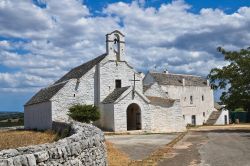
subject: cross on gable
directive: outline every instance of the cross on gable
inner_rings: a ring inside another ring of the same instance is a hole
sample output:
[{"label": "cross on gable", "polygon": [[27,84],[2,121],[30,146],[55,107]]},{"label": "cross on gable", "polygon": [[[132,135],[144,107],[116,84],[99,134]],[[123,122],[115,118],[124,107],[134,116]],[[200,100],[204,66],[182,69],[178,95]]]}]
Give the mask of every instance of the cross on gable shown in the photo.
[{"label": "cross on gable", "polygon": [[135,76],[135,72],[134,74],[134,79],[128,81],[133,81],[134,83],[132,93],[132,99],[134,99],[135,93],[135,87],[136,83],[135,85],[136,81],[140,81],[141,80],[136,80]]}]

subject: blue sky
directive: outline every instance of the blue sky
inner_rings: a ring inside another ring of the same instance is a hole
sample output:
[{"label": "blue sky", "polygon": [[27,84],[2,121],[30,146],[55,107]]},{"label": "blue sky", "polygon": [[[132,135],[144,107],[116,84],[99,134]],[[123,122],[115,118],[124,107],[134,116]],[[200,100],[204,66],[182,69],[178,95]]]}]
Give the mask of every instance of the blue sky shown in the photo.
[{"label": "blue sky", "polygon": [[[126,36],[126,58],[137,70],[145,72],[157,66],[159,71],[167,67],[170,72],[192,74],[199,75],[205,77],[212,67],[221,67],[227,64],[221,55],[216,52],[216,47],[221,46],[231,50],[235,50],[249,46],[250,36],[250,0],[221,0],[217,1],[207,0],[179,0],[175,1],[165,0],[139,0],[135,1],[95,0],[74,0],[70,1],[64,0],[59,1],[51,0],[35,0],[25,1],[1,0],[0,6],[0,111],[23,111],[23,104],[41,88],[47,86],[52,83],[71,68],[80,64],[101,54],[105,51],[105,34],[117,29],[121,30]],[[217,93],[214,97],[220,97]]]}]

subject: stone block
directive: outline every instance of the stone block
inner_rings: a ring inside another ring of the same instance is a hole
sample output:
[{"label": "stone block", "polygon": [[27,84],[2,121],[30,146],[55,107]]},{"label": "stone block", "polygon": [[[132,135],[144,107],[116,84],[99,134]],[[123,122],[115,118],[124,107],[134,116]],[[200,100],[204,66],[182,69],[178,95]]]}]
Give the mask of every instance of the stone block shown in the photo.
[{"label": "stone block", "polygon": [[36,159],[34,155],[32,154],[28,154],[26,155],[27,161],[29,166],[35,166],[36,164]]},{"label": "stone block", "polygon": [[6,150],[2,150],[1,152],[3,156],[9,157],[13,157],[19,154],[19,152],[15,149],[8,149]]},{"label": "stone block", "polygon": [[6,159],[0,159],[0,166],[7,166],[8,164],[8,160]]},{"label": "stone block", "polygon": [[35,156],[37,162],[41,162],[45,161],[49,159],[49,155],[47,151],[40,151],[42,152],[37,152],[33,155]]}]

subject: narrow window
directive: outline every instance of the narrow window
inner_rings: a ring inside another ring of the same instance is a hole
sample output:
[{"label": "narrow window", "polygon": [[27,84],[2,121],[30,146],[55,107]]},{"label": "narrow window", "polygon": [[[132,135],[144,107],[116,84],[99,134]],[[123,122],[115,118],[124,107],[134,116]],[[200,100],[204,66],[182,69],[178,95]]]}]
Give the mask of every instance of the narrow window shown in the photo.
[{"label": "narrow window", "polygon": [[75,93],[73,96],[75,97]]},{"label": "narrow window", "polygon": [[121,80],[115,80],[115,88],[121,88]]},{"label": "narrow window", "polygon": [[203,117],[205,117],[205,112],[203,112]]},{"label": "narrow window", "polygon": [[193,104],[193,96],[190,96],[190,104]]},{"label": "narrow window", "polygon": [[183,119],[185,120],[185,115],[183,115]]},{"label": "narrow window", "polygon": [[202,101],[204,101],[204,95],[202,95]]},{"label": "narrow window", "polygon": [[79,78],[76,83],[75,90],[76,92],[78,90],[80,82]]}]

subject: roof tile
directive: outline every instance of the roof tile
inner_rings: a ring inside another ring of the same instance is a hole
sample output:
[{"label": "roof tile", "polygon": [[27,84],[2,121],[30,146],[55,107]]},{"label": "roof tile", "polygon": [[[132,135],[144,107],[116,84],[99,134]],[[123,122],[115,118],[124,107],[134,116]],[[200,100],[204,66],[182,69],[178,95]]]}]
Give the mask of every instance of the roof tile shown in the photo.
[{"label": "roof tile", "polygon": [[125,87],[113,89],[115,90],[109,94],[102,102],[104,104],[112,103],[116,101],[130,86]]},{"label": "roof tile", "polygon": [[185,79],[185,86],[207,86],[207,80],[201,77],[197,76],[188,75],[174,74],[159,73],[155,72],[151,72],[150,75],[159,83],[157,84],[164,85],[170,85],[183,86],[183,79]]}]

